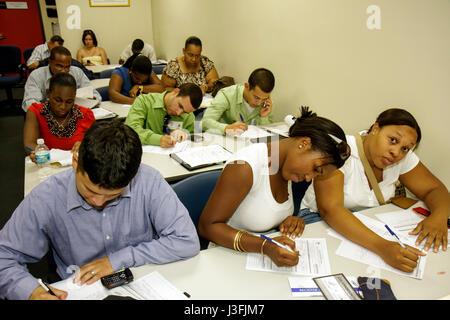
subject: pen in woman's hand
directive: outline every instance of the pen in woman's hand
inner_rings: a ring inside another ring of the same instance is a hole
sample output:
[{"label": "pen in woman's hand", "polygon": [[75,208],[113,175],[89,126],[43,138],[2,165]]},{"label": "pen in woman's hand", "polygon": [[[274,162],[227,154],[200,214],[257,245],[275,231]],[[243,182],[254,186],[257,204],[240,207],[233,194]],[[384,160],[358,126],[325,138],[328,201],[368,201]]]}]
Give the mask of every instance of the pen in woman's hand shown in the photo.
[{"label": "pen in woman's hand", "polygon": [[[262,234],[260,234],[261,237],[266,240],[273,243],[278,246],[287,250],[293,253],[295,253],[289,246],[282,244]],[[298,256],[300,256],[300,253],[298,253]]]}]

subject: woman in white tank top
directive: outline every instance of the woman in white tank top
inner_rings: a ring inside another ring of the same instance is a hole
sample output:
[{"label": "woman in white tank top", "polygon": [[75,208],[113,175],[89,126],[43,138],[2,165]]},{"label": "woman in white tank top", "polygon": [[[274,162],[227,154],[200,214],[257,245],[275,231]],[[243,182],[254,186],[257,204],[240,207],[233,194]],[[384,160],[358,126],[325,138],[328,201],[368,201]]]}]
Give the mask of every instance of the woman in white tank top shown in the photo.
[{"label": "woman in white tank top", "polygon": [[[200,218],[198,230],[201,236],[217,244],[240,251],[261,253],[267,255],[279,266],[292,266],[298,264],[298,253],[295,249],[295,242],[290,239],[301,235],[305,225],[303,219],[293,216],[293,203],[291,181],[298,182],[304,180],[308,181],[317,176],[330,173],[343,165],[350,153],[343,130],[332,121],[318,116],[302,106],[302,114],[291,127],[289,131],[289,138],[267,144],[253,144],[239,151],[227,163],[209,200]],[[283,235],[275,238],[278,242],[291,247],[293,251],[287,250],[248,232],[265,232],[278,227]]]},{"label": "woman in white tank top", "polygon": [[[412,151],[416,148],[421,139],[421,130],[413,116],[404,109],[392,108],[381,113],[369,130],[361,135],[364,153],[373,172],[385,202],[395,195],[395,181],[399,181],[430,208],[432,214],[417,225],[415,229],[410,232],[411,235],[418,235],[415,245],[417,246],[426,239],[424,248],[427,252],[432,246],[436,253],[441,245],[444,251],[447,247],[447,221],[450,209],[450,199],[448,191],[444,184],[430,172]],[[418,257],[425,254],[409,245],[407,250],[403,248],[395,241],[389,241],[377,235],[360,222],[350,211],[365,207],[373,207],[379,205],[373,189],[368,180],[353,137],[349,138],[349,144],[353,149],[350,157],[342,168],[326,177],[317,177],[303,199],[300,216],[307,219],[314,215],[319,216],[313,211],[319,211],[321,217],[331,227],[348,239],[376,253],[387,263],[393,267],[405,272],[412,272],[417,266]]]}]

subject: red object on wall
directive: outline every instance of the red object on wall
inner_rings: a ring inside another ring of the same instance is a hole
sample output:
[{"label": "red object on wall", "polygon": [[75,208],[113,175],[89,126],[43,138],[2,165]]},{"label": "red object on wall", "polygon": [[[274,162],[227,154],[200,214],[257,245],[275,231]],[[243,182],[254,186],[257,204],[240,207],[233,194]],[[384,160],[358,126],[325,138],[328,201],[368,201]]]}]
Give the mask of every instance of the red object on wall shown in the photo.
[{"label": "red object on wall", "polygon": [[[45,42],[43,32],[38,0],[20,0],[22,2],[27,2],[28,6],[28,9],[0,9],[0,34],[2,34],[3,39],[0,39],[0,44],[5,45],[17,45],[21,50],[23,61],[23,52],[25,49],[34,47]],[[18,0],[8,0],[17,2]]]}]

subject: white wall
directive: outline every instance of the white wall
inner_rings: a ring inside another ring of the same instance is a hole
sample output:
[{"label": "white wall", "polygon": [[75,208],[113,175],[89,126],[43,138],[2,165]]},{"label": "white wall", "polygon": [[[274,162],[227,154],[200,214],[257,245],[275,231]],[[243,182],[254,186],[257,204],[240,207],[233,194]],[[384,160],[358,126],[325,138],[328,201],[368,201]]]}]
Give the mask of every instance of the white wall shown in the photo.
[{"label": "white wall", "polygon": [[[203,53],[214,61],[220,75],[232,75],[238,83],[246,81],[251,71],[258,67],[267,67],[275,73],[276,85],[273,95],[275,120],[280,120],[288,113],[296,113],[300,105],[309,105],[320,115],[333,119],[349,133],[369,127],[380,112],[389,107],[405,107],[416,117],[422,129],[424,137],[417,153],[428,168],[450,188],[450,148],[448,140],[450,136],[450,1],[446,0],[280,0],[188,0],[152,0],[153,35],[158,56],[168,59],[181,55],[181,50],[187,37],[193,35],[200,37],[203,43]],[[369,5],[377,5],[381,10],[381,30],[368,30],[366,22],[370,15],[365,12]]]},{"label": "white wall", "polygon": [[[153,45],[152,17],[151,4],[151,0],[130,0],[130,7],[90,7],[88,0],[79,1],[71,0],[56,0],[59,21],[60,25],[61,35],[65,41],[64,45],[71,51],[73,57],[76,58],[77,51],[83,44],[81,38],[84,29],[92,29],[96,35],[99,46],[105,49],[111,64],[117,64],[119,59],[120,54],[124,48],[136,38],[140,38],[145,42]],[[72,5],[80,7],[81,19],[80,29],[69,29],[66,24],[71,15],[67,13],[67,9]]]}]

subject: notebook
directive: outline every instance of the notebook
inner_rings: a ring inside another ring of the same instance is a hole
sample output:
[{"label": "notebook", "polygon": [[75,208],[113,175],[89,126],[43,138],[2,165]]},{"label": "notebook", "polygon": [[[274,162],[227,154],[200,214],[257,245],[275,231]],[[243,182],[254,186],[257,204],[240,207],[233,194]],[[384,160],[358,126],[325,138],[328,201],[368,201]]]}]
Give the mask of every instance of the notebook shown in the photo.
[{"label": "notebook", "polygon": [[170,154],[170,157],[179,162],[182,166],[191,171],[197,169],[223,163],[229,159],[233,154],[221,146],[216,144],[212,145],[204,146],[193,148],[183,151]]}]

